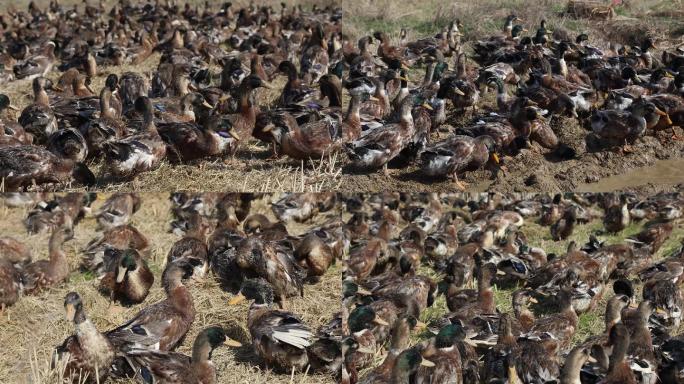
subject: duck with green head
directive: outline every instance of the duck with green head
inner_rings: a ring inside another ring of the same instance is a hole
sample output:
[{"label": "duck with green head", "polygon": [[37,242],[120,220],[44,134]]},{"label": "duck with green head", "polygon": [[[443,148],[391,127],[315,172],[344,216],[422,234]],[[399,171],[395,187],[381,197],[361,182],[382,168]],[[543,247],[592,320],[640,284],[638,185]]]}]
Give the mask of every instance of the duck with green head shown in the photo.
[{"label": "duck with green head", "polygon": [[154,276],[145,261],[135,249],[129,249],[123,250],[112,249],[104,251],[106,255],[109,252],[114,257],[107,257],[109,264],[107,270],[100,281],[100,290],[109,294],[110,300],[120,302],[124,305],[129,305],[141,303],[145,300],[154,281]]}]

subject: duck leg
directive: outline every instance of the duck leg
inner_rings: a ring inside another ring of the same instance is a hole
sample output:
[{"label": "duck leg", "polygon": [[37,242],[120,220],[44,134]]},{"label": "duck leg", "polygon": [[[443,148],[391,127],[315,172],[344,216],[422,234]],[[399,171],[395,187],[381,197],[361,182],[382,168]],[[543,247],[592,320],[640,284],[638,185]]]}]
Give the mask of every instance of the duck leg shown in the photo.
[{"label": "duck leg", "polygon": [[679,141],[683,141],[684,139],[683,137],[678,135],[675,129],[675,126],[671,126],[672,134],[671,138],[674,140]]},{"label": "duck leg", "polygon": [[383,174],[385,177],[389,177],[388,166],[388,165],[386,162],[383,166]]},{"label": "duck leg", "polygon": [[452,176],[452,179],[457,189],[461,190],[459,191],[464,191],[467,189],[468,185],[467,183],[463,182],[460,181],[456,173],[455,172]]}]

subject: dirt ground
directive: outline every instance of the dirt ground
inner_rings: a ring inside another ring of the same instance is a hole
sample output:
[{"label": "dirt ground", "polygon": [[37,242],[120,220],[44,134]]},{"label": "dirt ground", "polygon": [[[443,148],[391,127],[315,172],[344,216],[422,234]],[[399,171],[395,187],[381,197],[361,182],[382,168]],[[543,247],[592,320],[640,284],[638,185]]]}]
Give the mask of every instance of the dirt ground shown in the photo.
[{"label": "dirt ground", "polygon": [[[167,231],[171,220],[168,194],[142,194],[143,204],[131,223],[151,240],[150,266],[155,276],[155,282],[145,302],[131,307],[109,306],[109,299],[97,292],[98,280],[91,275],[79,272],[80,250],[96,233],[94,219],[87,217],[75,229],[75,238],[64,245],[72,272],[67,283],[36,296],[25,296],[0,316],[0,343],[2,350],[0,361],[0,382],[47,384],[55,382],[48,365],[53,348],[74,332],[73,325],[64,320],[64,296],[71,291],[78,292],[83,300],[87,315],[101,331],[111,329],[125,322],[145,306],[163,299],[165,295],[160,285],[160,277],[168,250],[179,238]],[[183,343],[177,350],[190,355],[196,334],[207,326],[218,325],[224,328],[230,336],[242,342],[243,346],[236,349],[221,346],[213,352],[212,359],[217,368],[219,383],[299,383],[306,384],[334,382],[329,376],[297,374],[292,380],[290,375],[272,373],[261,368],[259,359],[253,351],[246,323],[248,303],[232,306],[226,304],[232,295],[221,290],[210,273],[204,280],[190,286],[197,314],[192,327]],[[289,310],[297,314],[314,330],[332,318],[332,314],[338,310],[341,285],[339,264],[330,269],[317,285],[305,285],[304,298],[293,298],[288,301]],[[0,202],[0,219],[2,235],[15,237],[31,247],[35,260],[46,259],[49,234],[27,235],[22,222],[27,213],[27,209],[9,209]],[[253,213],[263,213],[274,219],[270,209],[269,200],[256,201]],[[319,216],[311,224],[288,224],[288,230],[297,235],[324,218]],[[102,194],[93,206],[95,210],[105,199]]]}]

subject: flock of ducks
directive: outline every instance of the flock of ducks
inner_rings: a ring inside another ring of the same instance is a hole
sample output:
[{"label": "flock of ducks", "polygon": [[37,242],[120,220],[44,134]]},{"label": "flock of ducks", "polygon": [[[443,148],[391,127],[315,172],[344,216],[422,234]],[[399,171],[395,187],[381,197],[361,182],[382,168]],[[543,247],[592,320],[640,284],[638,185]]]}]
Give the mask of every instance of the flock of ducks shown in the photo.
[{"label": "flock of ducks", "polygon": [[[505,171],[504,157],[512,159],[525,147],[545,151],[560,160],[578,157],[577,145],[560,141],[551,119],[562,116],[576,120],[589,131],[585,139],[590,150],[618,149],[630,153],[634,141],[645,135],[658,135],[663,142],[671,138],[661,131],[671,129],[674,139],[684,118],[684,56],[681,50],[666,51],[656,58],[654,40],[645,36],[642,45],[600,48],[588,44],[589,35],[573,36],[561,29],[551,31],[544,20],[531,37],[515,15],[507,16],[502,32],[479,41],[461,42],[460,21],[455,21],[437,35],[411,41],[404,30],[397,45],[382,30],[354,41],[343,34],[341,8],[255,7],[235,9],[228,2],[215,11],[208,3],[202,9],[162,2],[138,6],[123,1],[108,10],[101,5],[70,9],[54,1],[44,10],[31,3],[27,11],[9,11],[3,18],[0,44],[0,75],[5,81],[32,79],[33,103],[19,112],[7,95],[0,95],[0,176],[7,191],[48,183],[78,182],[89,185],[110,180],[128,180],[158,167],[162,161],[185,162],[208,157],[231,157],[250,140],[257,139],[271,148],[274,157],[285,156],[298,160],[317,159],[336,152],[347,153],[350,172],[370,172],[396,164],[417,164],[420,174],[429,178],[453,178],[457,187],[464,188],[457,175],[483,167]],[[131,71],[118,74],[104,72],[122,65],[138,66],[154,54],[160,55],[158,64],[151,74]],[[271,103],[259,103],[262,88],[273,88],[272,81],[281,75],[288,80]],[[425,65],[425,77],[421,84],[410,83],[409,74]],[[496,89],[496,108],[484,102],[487,90]],[[92,79],[107,75],[103,89],[92,90]],[[88,168],[99,160],[103,167],[98,177]],[[61,71],[57,81],[47,78],[56,70]],[[447,137],[435,141],[438,131],[448,132]]]},{"label": "flock of ducks", "polygon": [[[380,32],[359,39],[357,48],[350,43],[343,46],[345,59],[350,68],[350,80],[346,85],[352,99],[350,106],[365,133],[349,147],[352,163],[377,168],[401,155],[400,160],[416,161],[421,174],[430,177],[451,177],[461,189],[458,175],[484,166],[498,172],[504,156],[513,158],[524,148],[545,152],[558,160],[577,158],[580,149],[577,144],[561,142],[559,132],[565,128],[549,122],[558,117],[574,119],[588,131],[584,138],[588,152],[613,148],[630,152],[632,142],[645,135],[660,135],[663,142],[670,138],[658,132],[672,128],[672,138],[679,139],[674,127],[682,125],[684,113],[684,55],[682,50],[663,51],[660,59],[654,57],[654,41],[646,36],[640,46],[600,49],[588,44],[589,35],[583,34],[574,37],[561,28],[551,32],[544,19],[532,36],[525,36],[526,30],[514,14],[505,19],[503,32],[478,41],[461,42],[460,21],[455,21],[437,35],[408,41],[406,30],[402,30],[399,42],[394,45],[388,33]],[[409,85],[408,73],[422,64],[426,67],[423,82],[414,87]],[[496,90],[496,107],[485,104],[484,96],[490,88]],[[436,131],[448,132],[448,136],[438,141],[430,141]],[[370,45],[374,40],[379,44],[374,52]],[[514,95],[508,90],[515,86]]]},{"label": "flock of ducks", "polygon": [[[54,349],[53,367],[62,367],[68,381],[86,377],[89,382],[102,382],[108,377],[126,377],[149,383],[214,383],[217,378],[210,352],[219,345],[241,346],[217,326],[206,328],[196,337],[191,358],[175,351],[199,314],[187,285],[206,278],[216,279],[221,289],[231,293],[227,306],[249,300],[247,324],[253,348],[266,369],[282,372],[322,372],[343,383],[684,383],[683,337],[682,333],[684,258],[682,248],[670,250],[658,259],[659,249],[681,228],[684,195],[675,191],[645,197],[634,194],[583,194],[514,196],[475,194],[290,194],[270,201],[276,222],[250,209],[260,194],[171,193],[171,232],[179,236],[168,252],[163,270],[158,277],[148,266],[153,242],[129,222],[145,201],[135,193],[115,193],[96,209],[89,209],[96,196],[79,192],[51,197],[31,194],[5,195],[6,206],[34,206],[23,221],[28,233],[49,232],[49,259],[33,261],[29,246],[13,238],[0,237],[0,303],[3,309],[28,295],[66,285],[71,272],[62,245],[71,239],[83,217],[90,214],[97,221],[99,233],[81,249],[80,271],[94,273],[100,293],[124,306],[141,305],[137,314],[113,330],[98,330],[85,313],[83,300],[76,291],[67,294],[64,303],[67,320],[74,323],[75,333]],[[318,284],[330,265],[342,261],[341,309],[314,332],[297,314],[287,310],[289,298],[303,296],[304,284]],[[567,240],[581,223],[603,223],[586,237],[555,254],[528,242],[527,227],[531,222],[555,240]],[[605,329],[584,339],[578,317],[605,305]],[[595,235],[618,234],[637,223],[644,229],[616,243],[603,242]],[[153,304],[145,299],[156,280],[160,281],[167,298]],[[295,236],[287,231],[287,222],[307,223],[314,218],[318,224]],[[500,288],[512,292],[510,308],[494,297]]]},{"label": "flock of ducks", "polygon": [[[138,4],[122,1],[107,10],[104,5],[67,8],[53,0],[47,9],[41,9],[32,2],[27,11],[8,10],[0,25],[0,77],[7,82],[29,78],[32,82],[33,102],[21,111],[7,95],[0,95],[0,175],[5,190],[12,191],[34,185],[76,182],[91,186],[99,180],[128,180],[157,168],[162,161],[183,162],[214,156],[231,157],[253,137],[274,145],[272,119],[290,117],[294,126],[309,121],[329,121],[328,113],[342,107],[336,64],[340,55],[341,8],[314,6],[311,10],[283,5],[280,9],[252,5],[237,10],[228,2],[215,9],[207,1],[202,9],[170,3]],[[274,88],[271,82],[280,75],[289,79],[272,104],[258,105],[257,90]],[[159,58],[151,74],[134,71],[150,57]],[[108,71],[124,64],[134,69],[117,75]],[[107,76],[102,89],[92,89],[93,79]],[[101,172],[97,177],[89,168],[97,161],[103,163]],[[49,78],[54,71],[60,71],[57,81]]]},{"label": "flock of ducks", "polygon": [[[69,292],[64,299],[66,320],[73,323],[75,333],[54,349],[52,365],[54,369],[62,369],[65,381],[77,383],[102,383],[108,378],[131,378],[143,383],[216,383],[216,368],[211,361],[212,351],[220,345],[240,347],[241,343],[226,336],[229,331],[214,325],[202,330],[194,341],[191,357],[175,351],[199,315],[188,285],[212,275],[220,284],[221,288],[234,294],[227,306],[246,300],[250,302],[246,326],[251,336],[253,348],[267,369],[289,373],[294,371],[331,373],[340,367],[341,355],[335,333],[339,323],[335,318],[315,332],[294,313],[287,310],[287,299],[304,295],[303,284],[317,284],[335,260],[340,259],[346,245],[336,194],[291,194],[271,203],[271,208],[278,221],[271,222],[266,215],[251,212],[252,202],[263,197],[249,194],[204,194],[172,193],[171,198],[173,219],[169,230],[180,236],[168,252],[161,275],[156,275],[148,265],[154,239],[149,239],[129,222],[146,200],[133,193],[112,194],[96,211],[89,208],[97,196],[91,194],[73,193],[48,198],[33,194],[5,196],[2,201],[8,206],[34,206],[23,221],[28,233],[50,232],[48,260],[32,260],[30,247],[11,237],[0,237],[0,306],[3,311],[21,298],[68,284],[70,271],[63,245],[73,237],[83,216],[92,215],[98,223],[98,234],[83,247],[79,271],[97,276],[98,290],[112,301],[125,306],[141,305],[137,314],[116,328],[102,332],[88,319],[83,298],[76,292]],[[322,225],[311,226],[301,235],[288,234],[287,222],[308,222],[318,216]],[[155,303],[146,300],[150,289],[158,280],[167,297]]]},{"label": "flock of ducks", "polygon": [[[347,223],[352,243],[343,274],[343,327],[346,335],[342,342],[343,362],[341,376],[342,383],[684,383],[684,337],[682,333],[684,254],[681,247],[660,260],[653,257],[682,222],[683,196],[679,193],[663,193],[644,198],[635,195],[599,194],[535,195],[526,197],[410,194],[389,193],[349,199],[345,204],[352,217]],[[569,238],[579,223],[603,222],[599,234],[619,233],[632,223],[644,223],[642,231],[616,243],[602,242],[592,233],[579,242],[571,241],[566,249],[555,254],[528,242],[527,227],[532,221],[557,240]],[[599,307],[605,305],[605,329],[585,339],[586,329],[578,317]],[[512,306],[507,306],[496,292],[508,288]]]}]

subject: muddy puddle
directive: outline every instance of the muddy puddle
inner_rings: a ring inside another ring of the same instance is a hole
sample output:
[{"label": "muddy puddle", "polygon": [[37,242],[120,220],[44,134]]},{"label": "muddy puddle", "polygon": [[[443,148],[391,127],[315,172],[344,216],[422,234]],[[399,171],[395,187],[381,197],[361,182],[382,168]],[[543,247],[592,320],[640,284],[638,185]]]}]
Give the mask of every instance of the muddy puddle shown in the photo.
[{"label": "muddy puddle", "polygon": [[641,186],[646,184],[667,185],[672,185],[680,183],[684,183],[684,159],[668,159],[666,160],[658,160],[653,165],[639,168],[633,169],[622,174],[615,175],[604,178],[595,183],[578,185],[577,191],[588,192],[601,192],[626,189]]}]

